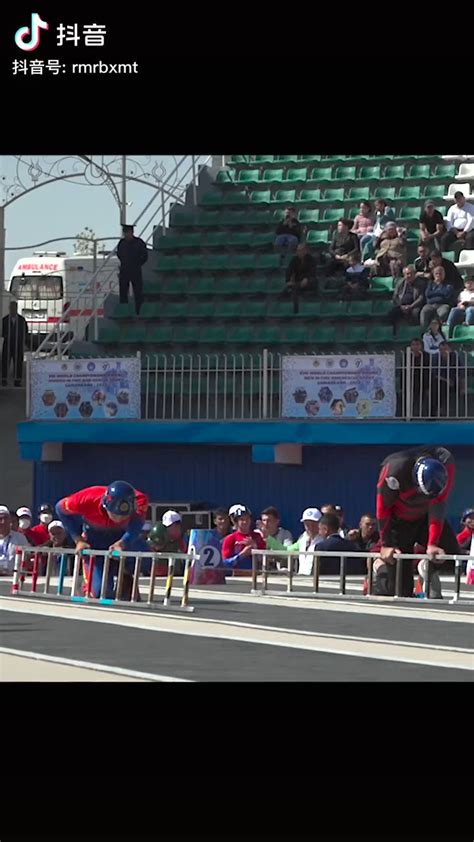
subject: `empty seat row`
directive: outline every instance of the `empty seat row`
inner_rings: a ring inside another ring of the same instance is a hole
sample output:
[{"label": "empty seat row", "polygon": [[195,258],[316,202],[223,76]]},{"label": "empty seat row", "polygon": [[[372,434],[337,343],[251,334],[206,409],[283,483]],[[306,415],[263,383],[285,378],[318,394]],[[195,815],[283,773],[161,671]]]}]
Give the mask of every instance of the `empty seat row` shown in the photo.
[{"label": "empty seat row", "polygon": [[[298,314],[294,316],[292,300],[262,300],[242,299],[205,301],[191,298],[175,302],[162,302],[144,301],[140,311],[140,319],[209,318],[233,319],[262,318],[329,318],[381,318],[392,308],[391,301],[356,301],[352,302],[340,301],[300,301]],[[114,319],[135,319],[135,312],[129,304],[118,304],[114,313]]]},{"label": "empty seat row", "polygon": [[280,256],[276,254],[223,254],[196,254],[175,256],[161,255],[156,271],[160,272],[222,271],[230,270],[251,271],[255,270],[278,269],[280,265]]},{"label": "empty seat row", "polygon": [[422,191],[420,185],[403,185],[397,189],[393,187],[385,187],[329,188],[325,189],[315,188],[305,188],[300,191],[293,189],[273,191],[269,189],[255,190],[250,193],[236,189],[223,192],[211,192],[204,195],[200,203],[204,206],[263,204],[285,204],[340,203],[344,202],[381,199],[385,200],[416,201],[427,198],[443,201],[445,193],[443,185],[429,185]]},{"label": "empty seat row", "polygon": [[267,169],[257,167],[241,169],[238,173],[232,169],[220,170],[216,180],[218,184],[247,184],[251,186],[263,184],[298,183],[314,182],[318,184],[336,181],[383,181],[392,182],[408,180],[420,181],[439,180],[445,181],[454,178],[456,174],[456,166],[452,164],[440,164],[432,167],[428,164],[408,165],[401,164],[384,166],[363,166],[358,169],[354,166],[330,167],[332,166],[278,168]]},{"label": "empty seat row", "polygon": [[323,163],[350,162],[358,163],[369,162],[383,162],[401,160],[407,161],[420,160],[428,161],[446,157],[447,156],[419,155],[406,155],[402,156],[386,155],[257,155],[253,156],[247,155],[232,155],[229,160],[229,164],[237,166],[244,165],[249,166],[254,165],[287,163],[292,164],[310,163],[322,161]]}]

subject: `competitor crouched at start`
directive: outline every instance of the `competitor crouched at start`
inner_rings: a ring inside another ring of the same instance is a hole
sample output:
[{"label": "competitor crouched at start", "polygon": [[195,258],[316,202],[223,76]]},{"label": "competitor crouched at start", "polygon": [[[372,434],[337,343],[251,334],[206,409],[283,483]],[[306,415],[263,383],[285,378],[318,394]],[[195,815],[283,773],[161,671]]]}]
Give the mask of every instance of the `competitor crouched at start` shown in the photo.
[{"label": "competitor crouched at start", "polygon": [[[108,486],[94,486],[83,489],[58,501],[55,508],[59,518],[74,542],[78,552],[84,549],[130,551],[141,549],[140,536],[148,507],[148,497],[125,481],[116,481]],[[97,599],[100,595],[104,558],[95,556],[94,561],[92,579],[91,595]],[[130,599],[133,579],[133,559],[127,559],[125,564],[121,599]],[[118,571],[118,560],[111,557],[105,598],[113,599],[114,577]],[[89,572],[89,562],[84,558],[83,565],[85,587],[86,591]]]}]

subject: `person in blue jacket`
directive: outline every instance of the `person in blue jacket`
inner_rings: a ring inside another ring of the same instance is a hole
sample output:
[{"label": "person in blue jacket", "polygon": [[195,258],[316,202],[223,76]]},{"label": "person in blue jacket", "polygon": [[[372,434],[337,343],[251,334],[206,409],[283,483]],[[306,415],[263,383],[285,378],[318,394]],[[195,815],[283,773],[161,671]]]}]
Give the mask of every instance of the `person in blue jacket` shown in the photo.
[{"label": "person in blue jacket", "polygon": [[[354,552],[354,546],[353,542],[341,536],[339,533],[340,526],[339,519],[336,515],[331,513],[322,516],[319,522],[319,533],[322,539],[317,545],[317,551],[338,552]],[[320,563],[320,574],[338,574],[340,569],[340,559],[336,557],[327,557],[321,556]],[[346,573],[356,575],[366,573],[366,561],[362,558],[346,558]]]}]

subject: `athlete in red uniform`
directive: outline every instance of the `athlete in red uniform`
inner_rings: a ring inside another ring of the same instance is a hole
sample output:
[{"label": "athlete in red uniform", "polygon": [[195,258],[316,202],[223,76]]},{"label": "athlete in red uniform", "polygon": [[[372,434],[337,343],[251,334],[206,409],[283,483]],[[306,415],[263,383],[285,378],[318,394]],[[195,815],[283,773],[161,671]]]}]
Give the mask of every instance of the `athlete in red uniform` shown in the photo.
[{"label": "athlete in red uniform", "polygon": [[[138,543],[148,507],[148,497],[140,491],[136,491],[130,484],[122,481],[117,481],[108,486],[92,486],[62,499],[56,505],[57,514],[74,542],[77,550],[90,549],[133,550]],[[97,598],[100,594],[102,578],[103,558],[95,557],[93,570],[91,594]],[[130,597],[133,560],[126,562],[123,591],[123,598]],[[111,599],[113,595],[113,579],[117,564],[111,558],[106,596]],[[84,560],[83,567],[87,584],[89,565]]]},{"label": "athlete in red uniform", "polygon": [[[374,584],[374,593],[393,596],[395,584],[395,568],[393,562],[394,553],[414,553],[415,543],[435,559],[438,554],[456,554],[459,550],[455,535],[450,525],[446,520],[446,502],[453,486],[455,470],[453,457],[447,449],[442,447],[420,447],[394,453],[387,457],[382,464],[377,486],[377,499],[376,510],[381,542],[380,558],[373,566],[377,575]],[[407,562],[403,563],[402,596],[411,596],[413,592],[413,577],[411,564]],[[438,575],[433,569],[430,581],[432,596],[441,598],[441,588]],[[422,561],[418,567],[422,577],[426,572],[426,562]]]}]

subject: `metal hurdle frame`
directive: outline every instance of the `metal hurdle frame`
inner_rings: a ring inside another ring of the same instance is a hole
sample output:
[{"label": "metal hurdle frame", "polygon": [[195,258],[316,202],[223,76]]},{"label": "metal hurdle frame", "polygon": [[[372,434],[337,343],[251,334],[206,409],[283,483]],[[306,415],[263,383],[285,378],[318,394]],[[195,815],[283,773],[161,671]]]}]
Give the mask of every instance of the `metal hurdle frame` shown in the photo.
[{"label": "metal hurdle frame", "polygon": [[[418,561],[427,560],[428,564],[426,583],[425,599],[439,603],[439,600],[430,600],[430,576],[433,557],[426,554],[394,554],[395,570],[395,594],[391,596],[373,595],[373,561],[380,558],[380,552],[365,553],[359,552],[311,551],[298,550],[291,552],[278,550],[253,550],[252,552],[252,574],[251,594],[263,596],[282,596],[295,593],[293,585],[294,579],[294,558],[302,554],[313,557],[313,589],[305,594],[298,592],[298,596],[306,597],[335,599],[343,597],[347,600],[357,600],[369,598],[373,600],[402,600],[412,603],[412,598],[402,596],[402,561]],[[360,558],[368,560],[368,594],[346,594],[346,558]],[[320,573],[320,561],[322,557],[339,558],[339,594],[323,592],[319,590]],[[474,604],[474,592],[472,598],[461,596],[462,563],[474,557],[467,555],[440,555],[436,557],[441,561],[455,561],[454,580],[455,593],[453,598],[444,602],[444,604]],[[287,592],[268,590],[268,576],[287,577]],[[288,570],[270,570],[268,566],[268,558],[281,558],[288,562]],[[262,576],[261,588],[257,587],[259,574]],[[260,556],[262,560],[260,571],[258,563]]]},{"label": "metal hurdle frame", "polygon": [[[98,550],[85,549],[79,552],[74,548],[27,547],[21,546],[16,549],[11,595],[42,596],[60,598],[82,603],[114,605],[118,603],[122,605],[138,604],[176,611],[194,612],[194,606],[189,604],[190,574],[192,564],[200,555],[184,553],[169,553]],[[156,567],[160,560],[168,562],[168,571],[163,602],[155,601]],[[172,603],[172,589],[176,562],[184,559],[185,565],[183,576],[183,592],[179,603]],[[142,562],[145,558],[152,560],[147,600],[143,603],[139,596],[139,582]],[[125,567],[125,559],[132,557],[135,561],[130,600],[121,600]],[[91,590],[94,561],[97,556],[104,559],[100,592],[100,597],[92,597]],[[119,561],[114,598],[106,598],[107,584],[111,559]],[[80,571],[82,558],[89,560],[89,571],[87,583],[87,592],[85,596],[77,594],[82,577]],[[71,591],[69,595],[64,593],[64,584],[67,562],[70,557],[74,557]],[[41,556],[47,556],[44,586],[42,592],[38,591],[39,568]],[[50,586],[54,558],[59,560],[57,589],[52,593]],[[31,573],[31,590],[27,591],[23,589],[25,578]],[[31,571],[27,571],[24,566],[25,561],[29,561],[33,555],[33,567]]]}]

